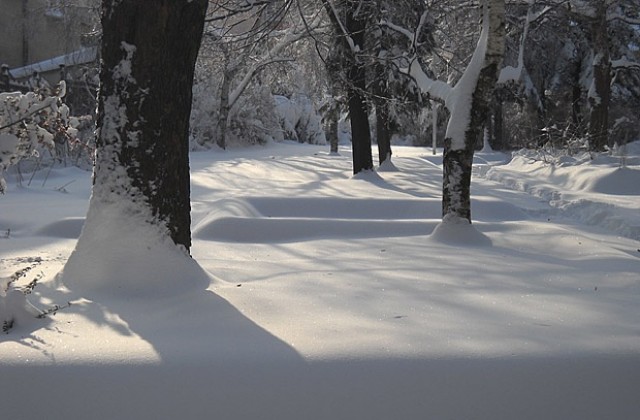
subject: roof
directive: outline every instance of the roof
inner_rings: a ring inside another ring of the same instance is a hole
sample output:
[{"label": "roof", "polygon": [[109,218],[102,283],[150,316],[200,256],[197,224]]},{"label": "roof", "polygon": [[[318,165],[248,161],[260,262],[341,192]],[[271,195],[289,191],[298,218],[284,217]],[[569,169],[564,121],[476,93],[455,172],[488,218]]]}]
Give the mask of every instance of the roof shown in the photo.
[{"label": "roof", "polygon": [[11,77],[15,79],[26,78],[31,76],[35,73],[43,73],[58,69],[62,66],[73,66],[92,62],[96,60],[98,49],[97,47],[91,47],[87,48],[83,48],[70,53],[21,67],[8,70]]}]

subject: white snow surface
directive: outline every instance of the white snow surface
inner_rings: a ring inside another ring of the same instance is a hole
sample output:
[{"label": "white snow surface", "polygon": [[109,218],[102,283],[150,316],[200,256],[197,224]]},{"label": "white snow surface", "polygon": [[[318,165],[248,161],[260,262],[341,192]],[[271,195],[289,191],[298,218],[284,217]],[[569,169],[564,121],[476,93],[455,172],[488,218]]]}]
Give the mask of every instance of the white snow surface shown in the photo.
[{"label": "white snow surface", "polygon": [[[12,174],[7,174],[8,193],[0,198],[0,286],[17,270],[42,260],[17,286],[26,285],[38,271],[45,275],[26,302],[41,310],[72,303],[46,319],[28,319],[34,309],[13,292],[1,297],[4,311],[21,309],[13,329],[0,337],[0,417],[4,419],[319,419],[637,419],[640,412],[640,219],[640,142],[627,145],[625,168],[619,168],[621,158],[601,156],[592,161],[582,156],[543,161],[529,153],[477,153],[472,187],[474,224],[440,223],[442,159],[428,148],[394,147],[394,171],[351,176],[351,150],[345,146],[334,156],[325,147],[291,143],[271,144],[266,147],[192,153],[193,261],[161,242],[146,249],[145,240],[123,240],[129,227],[123,218],[104,217],[102,237],[111,239],[85,244],[102,251],[104,262],[74,265],[87,279],[68,282],[58,275],[75,246],[87,211],[91,180],[90,173],[57,166],[47,174],[37,173],[30,187],[17,187]],[[111,274],[118,291],[93,286],[92,279]]]}]

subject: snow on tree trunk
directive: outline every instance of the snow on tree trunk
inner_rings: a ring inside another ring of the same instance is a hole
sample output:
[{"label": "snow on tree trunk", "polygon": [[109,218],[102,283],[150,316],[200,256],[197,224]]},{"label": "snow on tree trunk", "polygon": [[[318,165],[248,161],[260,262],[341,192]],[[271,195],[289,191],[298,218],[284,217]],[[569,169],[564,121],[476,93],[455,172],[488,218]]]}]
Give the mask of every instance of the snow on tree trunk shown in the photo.
[{"label": "snow on tree trunk", "polygon": [[605,0],[599,0],[596,7],[596,11],[593,20],[592,30],[594,38],[593,81],[588,93],[590,108],[589,135],[589,147],[591,151],[603,151],[608,144],[608,129],[611,76],[611,62],[609,52],[609,48],[606,11],[607,7]]},{"label": "snow on tree trunk", "polygon": [[[195,62],[200,44],[207,0],[160,0],[152,2],[129,0],[105,0],[102,7],[102,52],[101,85],[98,106],[96,165],[94,171],[94,184],[85,226],[74,251],[63,271],[63,278],[68,285],[103,289],[115,288],[144,293],[145,280],[150,280],[149,289],[154,288],[153,281],[174,270],[175,280],[182,280],[178,262],[185,259],[191,244],[190,221],[190,194],[188,129]],[[149,273],[149,279],[139,279],[140,273]],[[154,255],[163,255],[155,265]],[[160,283],[159,288],[172,286]]]},{"label": "snow on tree trunk", "polygon": [[471,210],[470,187],[473,157],[475,144],[482,134],[482,128],[488,114],[490,98],[498,77],[505,41],[504,16],[505,9],[504,0],[486,0],[484,4],[483,27],[475,52],[463,76],[454,88],[450,98],[446,102],[451,114],[447,129],[443,162],[443,221],[453,218],[463,218],[471,222]]}]

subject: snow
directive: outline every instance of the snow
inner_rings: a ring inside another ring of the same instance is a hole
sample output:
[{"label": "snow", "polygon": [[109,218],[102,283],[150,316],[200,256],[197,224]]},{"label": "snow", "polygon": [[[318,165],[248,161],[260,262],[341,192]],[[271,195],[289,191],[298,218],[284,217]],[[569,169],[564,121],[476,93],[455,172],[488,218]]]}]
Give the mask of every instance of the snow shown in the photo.
[{"label": "snow", "polygon": [[[443,101],[450,114],[445,137],[451,140],[450,150],[463,150],[465,146],[465,134],[469,127],[471,116],[472,97],[482,69],[485,65],[486,55],[489,48],[496,48],[489,45],[490,20],[489,5],[484,5],[483,14],[482,29],[474,52],[462,76],[453,87],[448,83],[428,77],[417,59],[413,60],[409,68],[403,70],[413,77],[418,87],[423,93]],[[505,70],[503,81],[507,81],[509,70]]]},{"label": "snow", "polygon": [[[592,160],[582,156],[538,159],[533,153],[517,152],[513,157],[496,152],[477,153],[474,165],[472,223],[441,223],[442,154],[433,156],[430,148],[394,147],[393,161],[397,171],[351,175],[351,149],[342,146],[338,156],[330,155],[325,147],[289,142],[262,147],[192,153],[193,261],[150,231],[141,230],[117,208],[105,208],[94,234],[84,231],[82,245],[76,241],[88,207],[91,173],[55,166],[42,186],[40,172],[29,188],[16,186],[12,172],[7,173],[8,192],[0,198],[0,279],[6,279],[38,258],[42,262],[16,285],[23,288],[39,270],[43,278],[24,302],[13,287],[10,299],[0,298],[6,312],[35,307],[42,310],[71,303],[45,319],[31,319],[22,313],[8,334],[0,334],[0,410],[2,418],[185,419],[523,419],[636,419],[640,409],[637,391],[640,384],[640,275],[640,237],[625,233],[639,230],[640,141],[627,145],[626,167],[619,169],[621,158],[602,155]],[[101,264],[83,266],[82,251],[90,246],[105,255]],[[598,223],[586,217],[595,205],[607,206]],[[100,276],[116,279],[111,288],[101,287]],[[74,249],[74,260],[58,275]]]},{"label": "snow", "polygon": [[512,189],[527,192],[548,202],[550,207],[543,212],[553,217],[557,215],[568,216],[585,224],[607,228],[618,235],[640,241],[640,204],[639,200],[640,192],[640,142],[627,145],[627,155],[619,156],[599,156],[592,160],[589,153],[573,156],[564,156],[554,159],[539,153],[523,151],[516,153],[508,165],[485,167],[478,174]]}]

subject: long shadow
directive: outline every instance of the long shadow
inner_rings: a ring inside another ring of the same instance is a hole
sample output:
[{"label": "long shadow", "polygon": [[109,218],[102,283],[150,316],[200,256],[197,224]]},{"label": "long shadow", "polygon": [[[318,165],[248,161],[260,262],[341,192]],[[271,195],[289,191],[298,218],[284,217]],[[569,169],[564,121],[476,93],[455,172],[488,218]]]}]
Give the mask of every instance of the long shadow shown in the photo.
[{"label": "long shadow", "polygon": [[[303,375],[308,366],[296,350],[246,317],[228,302],[211,291],[201,289],[179,294],[180,279],[176,279],[176,296],[157,298],[128,298],[124,296],[91,295],[83,296],[79,293],[52,286],[46,295],[53,300],[71,300],[80,303],[65,309],[65,315],[74,313],[96,326],[91,338],[95,340],[95,349],[84,349],[76,361],[70,352],[75,352],[77,335],[90,330],[82,327],[67,337],[58,336],[52,331],[20,331],[18,336],[6,336],[4,341],[15,341],[42,353],[50,362],[29,363],[28,358],[15,360],[0,360],[0,389],[13,391],[0,395],[2,418],[82,418],[103,419],[128,418],[185,419],[216,418],[261,418],[255,409],[268,403],[262,394],[277,392],[281,398],[273,403],[272,409],[281,405],[284,411],[288,402],[285,393],[299,388],[291,385],[292,374]],[[133,340],[143,340],[153,348],[140,357],[139,350],[112,352],[100,346],[115,336],[126,346]],[[38,336],[52,338],[58,343],[34,342]],[[100,335],[98,327],[110,330],[108,338]],[[73,327],[59,325],[61,330],[74,331]],[[217,416],[220,410],[217,406],[222,406],[223,417]]]},{"label": "long shadow", "polygon": [[175,364],[222,365],[230,363],[240,363],[247,364],[279,361],[294,364],[302,364],[302,358],[293,348],[246,317],[224,299],[210,291],[200,291],[157,301],[145,300],[140,302],[119,300],[111,300],[104,306],[124,320],[132,331],[153,346],[162,364]]},{"label": "long shadow", "polygon": [[[242,420],[259,419],[299,420],[477,419],[563,420],[570,419],[593,420],[608,419],[635,420],[640,409],[637,391],[640,357],[628,356],[462,359],[402,360],[385,358],[358,361],[338,360],[311,363],[306,370],[292,370],[273,365],[254,372],[237,366],[223,366],[216,371],[206,367],[169,368],[162,370],[149,366],[128,367],[120,366],[110,368],[71,366],[62,371],[51,367],[3,368],[1,381],[12,381],[11,391],[0,394],[4,419],[34,418],[61,419],[76,418],[109,419],[205,419]],[[24,378],[43,379],[49,374],[50,381],[30,382]]]}]

